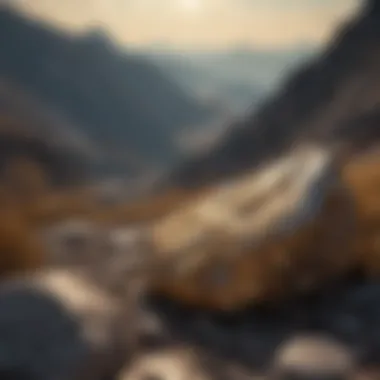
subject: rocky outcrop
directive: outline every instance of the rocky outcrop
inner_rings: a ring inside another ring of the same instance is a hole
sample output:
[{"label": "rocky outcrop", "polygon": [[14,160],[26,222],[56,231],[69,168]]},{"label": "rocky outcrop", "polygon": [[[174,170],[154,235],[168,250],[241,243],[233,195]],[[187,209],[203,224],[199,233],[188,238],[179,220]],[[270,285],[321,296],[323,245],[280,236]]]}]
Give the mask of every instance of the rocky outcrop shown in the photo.
[{"label": "rocky outcrop", "polygon": [[349,271],[356,264],[351,240],[355,226],[354,204],[345,187],[339,180],[339,170],[335,165],[333,154],[314,147],[303,147],[295,150],[290,154],[262,167],[259,172],[247,173],[234,181],[226,182],[190,199],[186,199],[177,209],[152,224],[152,246],[161,263],[169,268],[162,277],[158,276],[158,288],[160,292],[169,294],[179,300],[200,306],[223,310],[232,310],[253,302],[272,301],[288,296],[306,292]]}]

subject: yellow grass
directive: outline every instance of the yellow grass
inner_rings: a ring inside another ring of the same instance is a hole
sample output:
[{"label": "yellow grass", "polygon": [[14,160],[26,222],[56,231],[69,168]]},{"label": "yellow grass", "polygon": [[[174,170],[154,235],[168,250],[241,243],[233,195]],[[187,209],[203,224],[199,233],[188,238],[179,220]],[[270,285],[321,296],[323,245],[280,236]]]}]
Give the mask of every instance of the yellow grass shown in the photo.
[{"label": "yellow grass", "polygon": [[[100,204],[90,190],[83,188],[59,190],[53,189],[40,171],[36,167],[32,170],[25,161],[20,160],[17,165],[10,167],[0,184],[0,274],[4,276],[15,271],[30,270],[43,265],[46,253],[35,232],[41,226],[76,216],[106,224],[131,224],[145,222],[160,218],[181,205],[208,190],[200,189],[195,190],[171,189],[160,194],[154,195],[117,205],[107,206]],[[380,274],[380,154],[368,158],[351,160],[343,169],[343,178],[354,198],[357,223],[355,242],[355,261],[371,276]],[[211,284],[203,281],[204,277],[212,276],[212,269],[204,268],[199,273],[182,282],[171,285],[165,282],[157,285],[157,289],[164,293],[198,304],[215,307],[220,305],[220,289],[206,294],[205,283],[209,289]],[[230,290],[225,289],[223,294],[229,294],[228,307],[243,303],[246,297],[253,295],[244,292],[245,281],[251,282],[252,275],[247,276],[247,267],[253,267],[238,259],[231,267],[234,284],[226,283]],[[267,290],[261,290],[263,297],[271,297],[278,290],[283,293],[283,281],[271,264],[275,257],[270,253],[279,249],[283,251],[288,247],[275,245],[264,248],[269,252],[262,266],[263,270],[254,276],[262,279],[262,285],[268,286]],[[296,278],[305,270],[300,257],[302,250],[289,257],[297,260],[291,272],[291,277]],[[339,249],[347,249],[346,242],[332,244],[332,248],[337,250],[336,260],[346,260],[350,255],[338,255]],[[323,222],[325,233],[327,228],[334,232],[337,228],[336,221],[331,223],[327,220]],[[289,247],[293,246],[295,240],[304,236],[301,230],[300,234],[289,240]],[[314,247],[302,247],[305,253],[308,249],[315,250]],[[293,292],[294,280],[289,286],[289,291]],[[323,280],[324,274],[317,273],[317,277]],[[334,253],[329,249],[330,255],[334,258]],[[278,275],[278,280],[273,279]],[[323,242],[322,236],[319,240]]]}]

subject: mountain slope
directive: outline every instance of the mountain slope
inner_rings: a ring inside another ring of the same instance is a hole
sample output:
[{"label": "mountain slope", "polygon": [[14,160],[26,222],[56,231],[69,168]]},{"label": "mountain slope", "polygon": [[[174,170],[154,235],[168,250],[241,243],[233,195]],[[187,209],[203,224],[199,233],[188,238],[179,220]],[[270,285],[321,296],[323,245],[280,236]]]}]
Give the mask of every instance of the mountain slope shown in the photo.
[{"label": "mountain slope", "polygon": [[48,181],[52,184],[71,184],[78,181],[82,182],[86,180],[91,172],[91,168],[98,158],[96,148],[84,137],[77,132],[74,127],[53,111],[40,103],[13,84],[4,81],[0,82],[0,166],[1,176],[14,163],[21,159],[39,166],[44,171]]},{"label": "mountain slope", "polygon": [[259,105],[263,98],[276,89],[289,67],[293,67],[308,58],[317,50],[311,46],[297,46],[286,49],[269,51],[256,49],[249,47],[243,47],[230,50],[190,51],[163,49],[146,49],[141,52],[160,66],[170,76],[187,89],[199,95],[226,103],[234,111],[239,113],[244,112],[249,108],[254,109]]},{"label": "mountain slope", "polygon": [[184,92],[172,81],[168,80],[158,68],[137,56],[123,53],[101,32],[95,30],[78,37],[67,35],[39,24],[22,16],[7,8],[1,8],[0,13],[0,75],[11,79],[47,104],[51,105],[75,123],[85,135],[107,152],[111,160],[107,169],[117,171],[126,166],[129,172],[134,170],[140,171],[154,164],[158,165],[171,163],[177,159],[180,153],[173,142],[173,137],[183,129],[192,128],[208,121],[214,115],[211,111],[198,103]]},{"label": "mountain slope", "polygon": [[237,122],[215,146],[207,152],[192,159],[172,175],[171,184],[196,187],[209,184],[227,177],[234,176],[278,154],[282,151],[292,148],[296,142],[302,139],[322,139],[329,142],[347,140],[352,147],[359,148],[378,140],[380,136],[380,53],[380,15],[378,2],[367,2],[360,13],[352,20],[340,27],[335,37],[323,53],[295,72],[275,95],[268,99],[265,104],[242,121]]}]

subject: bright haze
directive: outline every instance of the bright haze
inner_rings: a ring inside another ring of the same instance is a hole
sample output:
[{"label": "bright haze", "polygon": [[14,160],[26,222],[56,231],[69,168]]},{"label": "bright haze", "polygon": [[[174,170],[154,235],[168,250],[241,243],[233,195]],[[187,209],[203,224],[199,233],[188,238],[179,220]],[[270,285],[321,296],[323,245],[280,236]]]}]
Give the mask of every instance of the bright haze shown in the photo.
[{"label": "bright haze", "polygon": [[333,29],[341,19],[346,17],[357,8],[361,0],[79,0],[8,0],[18,7],[34,16],[65,27],[77,30],[96,25],[101,25],[121,43],[140,46],[154,44],[162,44],[186,47],[223,48],[235,45],[276,48],[288,45],[323,43],[330,35]]}]

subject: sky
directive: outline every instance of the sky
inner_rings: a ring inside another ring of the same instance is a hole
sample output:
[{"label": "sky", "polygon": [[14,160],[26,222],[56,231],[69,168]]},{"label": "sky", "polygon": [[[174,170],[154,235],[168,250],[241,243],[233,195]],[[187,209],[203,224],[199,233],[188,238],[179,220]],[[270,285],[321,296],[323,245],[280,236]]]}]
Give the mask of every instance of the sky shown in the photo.
[{"label": "sky", "polygon": [[361,0],[9,0],[22,10],[38,18],[75,31],[80,31],[93,25],[101,25],[122,44],[136,45],[163,44],[185,47],[212,47],[217,48],[238,45],[252,46],[263,48],[275,48],[299,44],[322,44],[327,40],[338,23],[357,9]]}]

